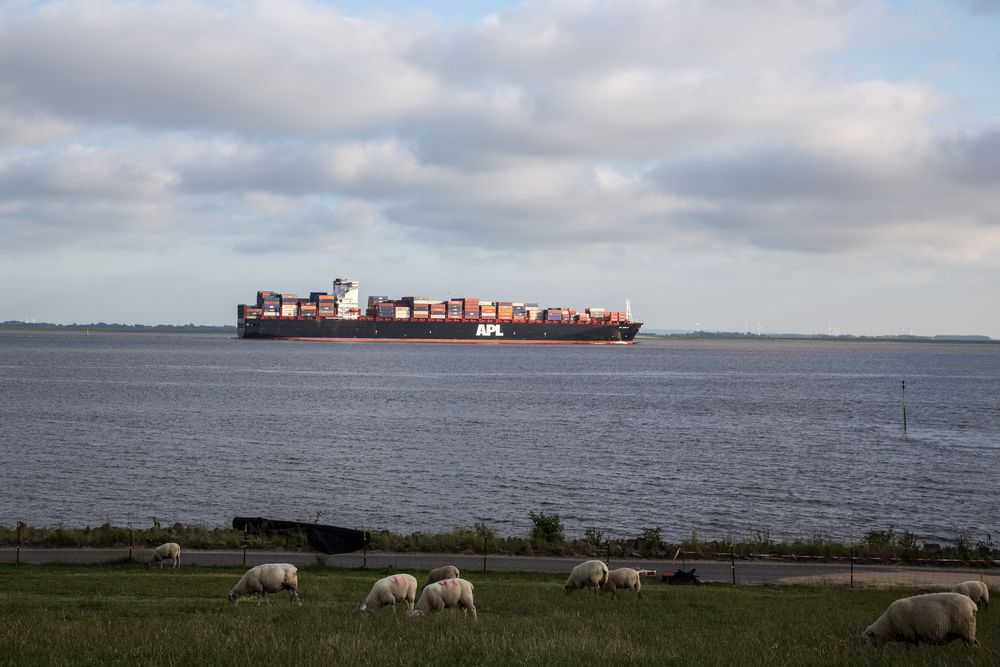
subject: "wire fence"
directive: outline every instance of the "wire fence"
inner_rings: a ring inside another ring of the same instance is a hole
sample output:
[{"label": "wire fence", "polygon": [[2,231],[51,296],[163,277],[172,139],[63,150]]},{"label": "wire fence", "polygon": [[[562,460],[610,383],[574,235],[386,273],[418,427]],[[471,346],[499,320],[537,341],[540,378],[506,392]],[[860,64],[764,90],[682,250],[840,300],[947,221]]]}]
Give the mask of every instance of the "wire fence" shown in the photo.
[{"label": "wire fence", "polygon": [[1000,562],[987,558],[960,559],[956,558],[918,558],[855,556],[821,556],[786,553],[763,553],[737,556],[734,552],[685,554],[680,548],[668,565],[660,564],[658,568],[644,568],[647,573],[669,583],[675,575],[693,571],[704,582],[738,585],[818,585],[856,587],[949,588],[957,583],[973,579],[985,582],[988,586],[1000,588]]},{"label": "wire fence", "polygon": [[[606,558],[604,553],[599,558],[607,561],[610,568],[629,567],[639,570],[647,585],[678,582],[690,574],[702,584],[747,586],[762,585],[786,586],[889,587],[936,590],[945,590],[962,581],[978,580],[995,589],[1000,589],[1000,564],[993,560],[871,558],[865,557],[821,557],[788,553],[736,557],[733,553],[697,554],[680,552],[671,559]],[[511,572],[515,571],[565,573],[587,557],[514,556],[492,553],[403,553],[362,551],[346,554],[321,554],[305,551],[278,552],[244,547],[235,549],[213,550],[184,550],[181,560],[184,565],[221,566],[250,566],[279,559],[301,566],[322,566],[382,570],[399,569],[422,570],[453,563],[464,572]],[[19,564],[56,562],[91,563],[128,560],[143,562],[150,560],[152,548],[132,546],[102,549],[63,549],[7,547],[0,549],[0,563]]]},{"label": "wire fence", "polygon": [[300,565],[370,568],[400,568],[421,569],[451,563],[466,571],[519,571],[568,572],[576,563],[593,557],[606,561],[610,568],[631,567],[640,571],[646,579],[675,584],[683,579],[722,585],[797,585],[863,587],[896,587],[946,589],[959,582],[975,579],[1000,590],[1000,560],[985,556],[960,558],[947,556],[940,557],[857,554],[853,545],[847,553],[803,554],[791,549],[755,553],[744,546],[732,545],[728,551],[659,544],[648,554],[635,550],[639,545],[608,539],[595,539],[584,554],[543,555],[514,552],[503,547],[493,534],[472,535],[459,549],[426,551],[363,548],[357,552],[341,554],[322,554],[311,551],[307,539],[294,535],[253,536],[244,531],[225,536],[232,543],[207,545],[197,541],[206,537],[199,532],[146,531],[121,528],[115,546],[82,548],[69,543],[59,547],[23,541],[27,526],[19,521],[6,546],[0,547],[0,563],[97,562],[120,560],[148,561],[157,542],[176,541],[183,545],[185,563],[208,565],[254,565],[274,559],[278,553],[282,559]]}]

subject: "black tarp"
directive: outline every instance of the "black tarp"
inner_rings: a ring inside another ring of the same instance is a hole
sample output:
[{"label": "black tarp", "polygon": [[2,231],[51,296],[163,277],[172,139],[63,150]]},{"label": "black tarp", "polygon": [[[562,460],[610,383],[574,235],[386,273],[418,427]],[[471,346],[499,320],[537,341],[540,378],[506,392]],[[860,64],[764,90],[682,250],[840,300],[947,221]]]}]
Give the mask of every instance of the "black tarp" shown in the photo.
[{"label": "black tarp", "polygon": [[666,579],[667,583],[675,585],[682,584],[699,584],[701,583],[697,575],[695,574],[696,568],[692,568],[689,572],[682,569],[677,569],[673,575]]},{"label": "black tarp", "polygon": [[346,553],[362,549],[370,540],[370,533],[364,531],[328,525],[270,519],[259,517],[234,517],[232,524],[234,529],[241,530],[256,534],[271,533],[283,534],[304,533],[311,548],[319,552],[329,554]]}]

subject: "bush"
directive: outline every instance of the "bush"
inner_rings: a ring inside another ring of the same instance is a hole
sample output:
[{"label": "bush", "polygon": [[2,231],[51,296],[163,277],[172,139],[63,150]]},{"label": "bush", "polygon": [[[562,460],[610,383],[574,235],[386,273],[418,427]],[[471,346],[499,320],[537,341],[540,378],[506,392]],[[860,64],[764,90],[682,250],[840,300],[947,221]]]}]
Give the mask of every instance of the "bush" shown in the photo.
[{"label": "bush", "polygon": [[537,543],[558,544],[565,542],[565,535],[563,526],[560,517],[556,514],[547,515],[543,512],[536,513],[532,511],[528,513],[533,525],[531,536],[532,540]]},{"label": "bush", "polygon": [[646,556],[654,556],[662,552],[665,545],[660,527],[654,528],[643,528],[641,536],[638,541],[638,546],[642,554]]}]

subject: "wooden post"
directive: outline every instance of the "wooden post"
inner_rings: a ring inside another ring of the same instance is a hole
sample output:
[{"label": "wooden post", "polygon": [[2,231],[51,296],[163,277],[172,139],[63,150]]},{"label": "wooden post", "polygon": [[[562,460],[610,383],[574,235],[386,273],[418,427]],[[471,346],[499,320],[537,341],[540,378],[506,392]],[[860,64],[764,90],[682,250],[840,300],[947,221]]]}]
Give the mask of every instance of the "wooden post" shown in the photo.
[{"label": "wooden post", "polygon": [[488,539],[488,535],[484,530],[483,537],[483,572],[486,573],[487,569],[487,559]]},{"label": "wooden post", "polygon": [[133,531],[132,526],[130,521],[129,523],[129,554],[128,558],[130,562],[133,560]]},{"label": "wooden post", "polygon": [[611,560],[612,542],[611,538],[608,538],[607,543],[606,565],[610,568]]},{"label": "wooden post", "polygon": [[248,543],[248,536],[247,527],[245,524],[244,529],[244,533],[242,541],[243,551],[242,559],[242,563],[244,568],[246,567],[246,555]]},{"label": "wooden post", "polygon": [[853,588],[854,580],[854,550],[852,545],[850,549],[850,588],[854,589]]},{"label": "wooden post", "polygon": [[735,555],[734,550],[734,546],[732,543],[730,546],[731,563],[732,585],[735,586],[736,584]]},{"label": "wooden post", "polygon": [[22,541],[22,530],[25,524],[21,521],[17,521],[17,535],[16,552],[16,556],[15,565],[18,565],[20,561],[20,553]]},{"label": "wooden post", "polygon": [[362,568],[365,569],[367,568],[367,555],[368,535],[368,531],[364,531],[363,542],[363,559]]}]

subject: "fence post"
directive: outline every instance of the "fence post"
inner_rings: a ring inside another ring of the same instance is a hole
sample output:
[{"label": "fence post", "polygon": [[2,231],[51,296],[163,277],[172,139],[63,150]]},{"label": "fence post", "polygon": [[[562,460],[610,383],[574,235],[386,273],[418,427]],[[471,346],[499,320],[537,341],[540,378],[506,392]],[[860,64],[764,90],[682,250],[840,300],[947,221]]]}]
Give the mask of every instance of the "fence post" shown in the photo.
[{"label": "fence post", "polygon": [[364,531],[365,533],[363,540],[363,556],[362,569],[367,569],[367,556],[368,534],[367,536],[368,531]]},{"label": "fence post", "polygon": [[611,559],[612,541],[609,537],[607,541],[607,546],[606,565],[610,568],[611,563]]},{"label": "fence post", "polygon": [[128,558],[130,562],[133,560],[133,529],[130,521],[128,525],[129,527],[129,553]]},{"label": "fence post", "polygon": [[734,550],[734,545],[730,544],[731,567],[732,579],[732,585],[735,586],[736,584],[735,555]]},{"label": "fence post", "polygon": [[854,551],[853,544],[850,548],[850,588],[854,588]]},{"label": "fence post", "polygon": [[242,560],[242,564],[245,569],[246,565],[246,555],[248,543],[248,529],[245,524],[244,529],[243,537],[241,541],[241,544],[243,548]]},{"label": "fence post", "polygon": [[488,540],[488,536],[485,530],[483,532],[483,573],[486,573],[487,569],[487,560]]}]

